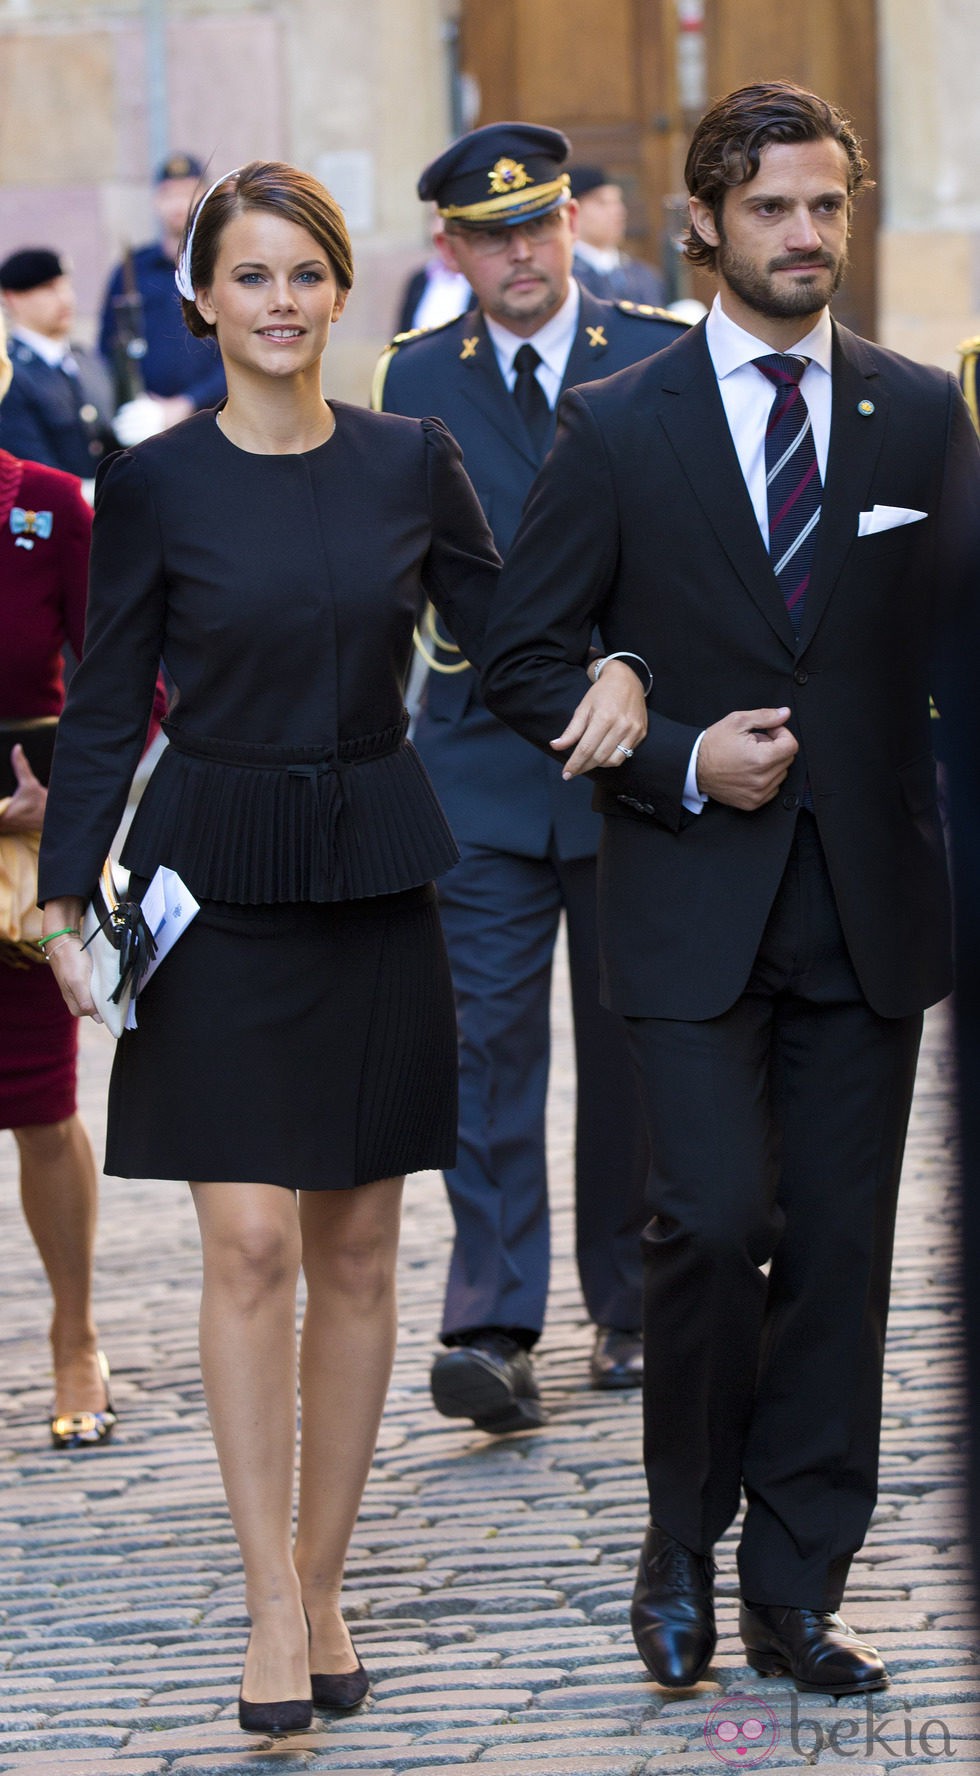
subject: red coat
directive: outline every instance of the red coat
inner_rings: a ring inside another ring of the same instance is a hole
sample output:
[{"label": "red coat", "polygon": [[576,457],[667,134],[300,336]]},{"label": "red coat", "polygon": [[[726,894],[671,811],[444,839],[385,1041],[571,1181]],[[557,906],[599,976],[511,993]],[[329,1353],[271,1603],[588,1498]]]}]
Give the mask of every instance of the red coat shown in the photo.
[{"label": "red coat", "polygon": [[0,450],[0,718],[10,720],[60,714],[64,699],[61,649],[66,640],[79,658],[83,643],[91,517],[76,478],[54,468],[21,461]]}]

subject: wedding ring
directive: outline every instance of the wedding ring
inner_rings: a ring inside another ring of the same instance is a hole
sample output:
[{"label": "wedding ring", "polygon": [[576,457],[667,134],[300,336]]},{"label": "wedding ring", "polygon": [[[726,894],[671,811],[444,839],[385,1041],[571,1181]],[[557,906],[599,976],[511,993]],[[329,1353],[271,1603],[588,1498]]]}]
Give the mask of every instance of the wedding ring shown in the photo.
[{"label": "wedding ring", "polygon": [[620,743],[616,743],[616,750],[623,754],[625,758],[630,759],[633,755],[633,749]]}]

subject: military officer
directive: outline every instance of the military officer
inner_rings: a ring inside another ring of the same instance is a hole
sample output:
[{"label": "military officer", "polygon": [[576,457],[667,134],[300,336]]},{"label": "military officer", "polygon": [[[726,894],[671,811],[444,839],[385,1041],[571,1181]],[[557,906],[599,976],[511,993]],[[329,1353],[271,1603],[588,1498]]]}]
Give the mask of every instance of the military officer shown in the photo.
[{"label": "military officer", "polygon": [[[598,1005],[594,862],[600,828],[585,781],[563,782],[561,764],[542,757],[490,715],[480,697],[477,676],[429,611],[416,641],[428,671],[415,737],[461,847],[462,859],[439,889],[457,995],[461,1040],[460,1155],[447,1183],[456,1229],[432,1391],[437,1409],[498,1433],[540,1424],[545,1418],[529,1354],[542,1330],[548,1286],[549,1232],[544,1117],[549,1058],[549,994],[552,958],[561,911],[566,915],[577,1061],[576,1224],[578,1266],[587,1310],[597,1329],[590,1371],[595,1387],[630,1387],[642,1381],[640,1235],[647,1156],[621,1025]],[[439,250],[469,282],[476,302],[462,317],[432,331],[399,335],[381,358],[373,404],[389,412],[442,418],[460,442],[469,473],[503,555],[513,539],[526,495],[554,435],[554,408],[562,389],[625,368],[671,342],[684,328],[654,308],[597,301],[570,277],[576,212],[564,167],[571,144],[555,129],[508,122],[464,135],[422,173],[417,192],[440,211]]]},{"label": "military officer", "polygon": [[184,326],[174,280],[175,265],[189,209],[199,189],[204,170],[201,161],[189,153],[172,152],[157,169],[154,184],[154,206],[158,223],[158,239],[134,249],[113,272],[104,297],[99,346],[108,362],[124,361],[134,329],[139,339],[138,363],[141,386],[119,391],[126,403],[119,420],[120,434],[128,445],[176,423],[201,408],[217,405],[226,395],[224,372],[213,341],[193,339]]},{"label": "military officer", "polygon": [[68,262],[54,250],[40,247],[17,250],[0,263],[0,291],[8,317],[9,348],[14,375],[0,415],[0,445],[13,455],[63,470],[91,482],[103,457],[118,445],[111,423],[114,406],[111,378],[101,357],[72,343],[70,336],[75,313],[75,300]]}]

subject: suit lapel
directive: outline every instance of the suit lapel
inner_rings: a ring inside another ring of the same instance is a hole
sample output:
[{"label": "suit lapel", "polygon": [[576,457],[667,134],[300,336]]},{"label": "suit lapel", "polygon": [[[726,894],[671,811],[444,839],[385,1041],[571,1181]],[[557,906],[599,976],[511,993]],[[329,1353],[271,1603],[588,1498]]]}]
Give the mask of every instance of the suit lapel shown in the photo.
[{"label": "suit lapel", "polygon": [[708,348],[703,321],[672,348],[662,385],[669,398],[661,404],[660,420],[706,518],[743,584],[783,644],[795,653],[796,645],[792,624],[772,569],[738,459]]},{"label": "suit lapel", "polygon": [[881,385],[877,367],[861,339],[835,324],[832,366],[832,415],[826,478],[812,570],[801,626],[800,649],[804,648],[812,638],[834,590],[848,552],[857,537],[860,511],[865,510],[872,479],[882,445],[888,416],[888,393]]},{"label": "suit lapel", "polygon": [[503,379],[493,346],[481,313],[472,309],[463,319],[460,355],[460,386],[463,394],[478,410],[483,417],[535,471],[541,464],[519,410]]}]

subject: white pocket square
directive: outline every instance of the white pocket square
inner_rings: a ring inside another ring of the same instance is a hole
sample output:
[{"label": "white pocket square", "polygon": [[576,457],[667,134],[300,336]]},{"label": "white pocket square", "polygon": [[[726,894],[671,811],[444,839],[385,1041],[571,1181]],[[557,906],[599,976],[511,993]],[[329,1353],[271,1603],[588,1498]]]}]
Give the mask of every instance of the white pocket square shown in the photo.
[{"label": "white pocket square", "polygon": [[928,517],[927,513],[916,509],[882,504],[875,504],[871,511],[859,513],[858,537],[863,537],[920,521]]}]

